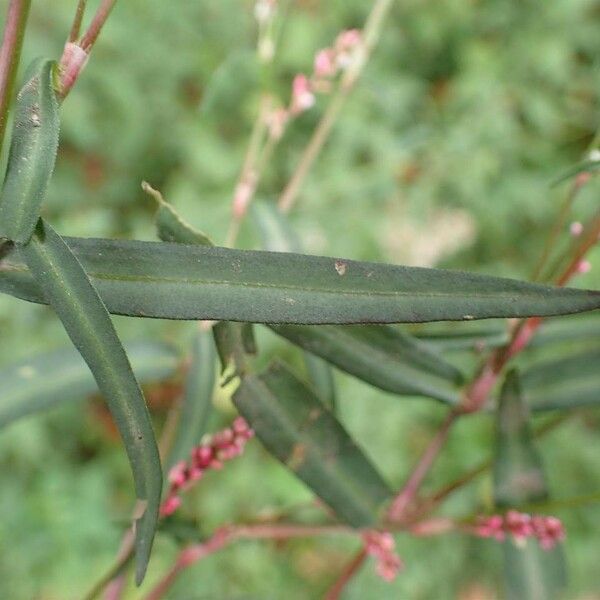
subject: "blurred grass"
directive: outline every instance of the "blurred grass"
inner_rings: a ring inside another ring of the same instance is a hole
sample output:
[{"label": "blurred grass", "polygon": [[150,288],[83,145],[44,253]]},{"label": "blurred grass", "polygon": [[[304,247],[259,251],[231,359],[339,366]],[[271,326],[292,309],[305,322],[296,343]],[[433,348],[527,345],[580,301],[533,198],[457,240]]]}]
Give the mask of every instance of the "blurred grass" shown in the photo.
[{"label": "blurred grass", "polygon": [[[466,269],[527,278],[566,188],[550,189],[550,182],[580,158],[599,124],[600,5],[596,0],[510,1],[406,0],[396,3],[378,49],[305,186],[293,220],[308,251],[339,256]],[[45,212],[60,232],[71,235],[155,238],[152,220],[153,202],[139,190],[143,178],[161,190],[187,220],[221,242],[225,236],[233,190],[256,109],[261,81],[254,54],[255,33],[251,0],[184,2],[130,0],[118,2],[82,78],[64,105],[60,156]],[[132,488],[123,451],[102,421],[99,403],[71,405],[9,427],[0,437],[0,598],[77,599],[112,561],[131,505]],[[241,542],[182,574],[169,598],[316,598],[327,588],[349,556],[347,539],[278,544]],[[501,548],[492,543],[455,536],[416,540],[401,535],[396,542],[408,568],[392,586],[379,580],[369,565],[348,588],[347,599],[407,598],[413,600],[499,597]],[[342,419],[394,485],[399,485],[442,417],[442,409],[422,401],[398,399],[337,373]],[[268,508],[292,505],[310,498],[305,488],[254,444],[244,458],[207,478],[184,506],[209,531],[220,523],[251,518]],[[340,30],[360,26],[371,3],[358,0],[298,0],[291,3],[270,85],[285,103],[293,74],[310,71],[315,50],[330,44]],[[600,490],[598,413],[589,411],[540,443],[554,495],[561,498]],[[68,341],[50,310],[0,296],[0,365]],[[569,598],[592,598],[600,589],[597,556],[600,511],[594,506],[559,513],[566,523],[570,576]],[[448,481],[489,454],[492,438],[490,417],[480,415],[458,425],[426,488]],[[34,4],[24,51],[24,64],[37,54],[59,57],[76,0]],[[323,108],[324,100],[292,125],[269,166],[259,197],[272,201],[284,185]],[[156,336],[186,347],[193,325],[117,319],[119,330],[126,339]],[[452,498],[445,511],[460,517],[491,501],[491,484],[487,475]],[[158,538],[144,591],[168,568],[177,547],[163,534]],[[281,354],[300,365],[298,352],[265,331],[258,338],[265,357]],[[596,208],[600,184],[593,181],[577,201],[572,219],[584,221]],[[599,249],[590,258],[596,268],[576,282],[587,287],[600,287]],[[229,419],[227,402],[220,402],[214,429]],[[256,238],[248,226],[240,239],[245,247],[256,247]],[[165,411],[155,410],[158,424]]]}]

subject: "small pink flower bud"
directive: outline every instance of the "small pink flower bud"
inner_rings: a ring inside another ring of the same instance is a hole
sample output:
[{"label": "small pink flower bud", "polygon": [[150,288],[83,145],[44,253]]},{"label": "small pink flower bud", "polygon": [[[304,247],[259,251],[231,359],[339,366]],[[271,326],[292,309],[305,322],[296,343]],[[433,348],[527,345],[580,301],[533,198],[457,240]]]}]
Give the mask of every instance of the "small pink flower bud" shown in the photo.
[{"label": "small pink flower bud", "polygon": [[160,516],[168,516],[174,513],[181,504],[181,499],[175,495],[170,495],[162,505],[160,509]]},{"label": "small pink flower bud", "polygon": [[293,81],[292,92],[291,113],[296,115],[313,107],[316,100],[311,88],[310,82],[304,74],[297,74]]},{"label": "small pink flower bud", "polygon": [[578,263],[577,267],[577,271],[578,273],[583,274],[588,273],[591,269],[592,265],[591,264],[588,260],[582,260]]},{"label": "small pink flower bud", "polygon": [[316,77],[323,78],[331,77],[335,75],[337,70],[335,50],[328,48],[319,51],[315,56],[314,67],[314,72]]},{"label": "small pink flower bud", "polygon": [[180,461],[171,468],[168,475],[168,480],[173,486],[178,487],[183,486],[187,479],[187,466],[185,461]]},{"label": "small pink flower bud", "polygon": [[577,237],[580,236],[583,231],[583,225],[579,222],[572,222],[570,226],[570,232],[573,237]]},{"label": "small pink flower bud", "polygon": [[354,48],[362,42],[362,32],[358,29],[349,29],[351,30],[346,30],[340,33],[336,39],[335,46],[338,51],[345,51]]}]

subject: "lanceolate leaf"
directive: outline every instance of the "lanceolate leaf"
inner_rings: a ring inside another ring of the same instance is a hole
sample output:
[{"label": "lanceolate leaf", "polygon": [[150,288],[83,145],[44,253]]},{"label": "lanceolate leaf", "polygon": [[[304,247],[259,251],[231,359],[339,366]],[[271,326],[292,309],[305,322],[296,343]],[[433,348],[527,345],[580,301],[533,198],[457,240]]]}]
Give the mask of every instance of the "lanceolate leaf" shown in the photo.
[{"label": "lanceolate leaf", "polygon": [[461,374],[456,368],[428,349],[425,345],[389,326],[368,325],[340,326],[312,326],[278,325],[271,328],[277,333],[351,374],[380,388],[399,394],[425,395],[448,403],[455,403],[459,401],[459,384],[462,380]]},{"label": "lanceolate leaf", "polygon": [[188,459],[190,451],[199,443],[202,436],[204,435],[212,407],[212,400],[216,376],[216,352],[211,332],[200,328],[195,335],[192,347],[191,362],[186,379],[183,399],[174,441],[165,466],[167,470],[180,460]]},{"label": "lanceolate leaf", "polygon": [[[302,251],[301,243],[296,233],[287,220],[285,216],[278,211],[273,203],[253,202],[251,206],[251,215],[258,229],[263,249],[276,252],[294,252],[298,253]],[[304,352],[304,360],[310,381],[318,396],[329,409],[335,412],[336,399],[335,384],[332,370],[327,362],[309,352]]]},{"label": "lanceolate leaf", "polygon": [[[548,496],[541,460],[534,446],[529,425],[528,409],[522,397],[518,375],[514,371],[509,373],[502,389],[497,422],[497,448],[494,466],[495,502],[501,508],[518,508],[526,504],[546,500]],[[551,550],[542,550],[535,539],[529,539],[525,545],[517,545],[510,536],[504,543],[506,597],[511,600],[550,600],[558,597],[566,582],[566,570],[562,548],[558,546]]]},{"label": "lanceolate leaf", "polygon": [[41,205],[53,171],[58,147],[59,125],[59,107],[53,84],[56,62],[39,58],[29,68],[25,77],[25,82],[17,97],[12,138],[6,175],[0,198],[0,236],[19,243],[26,243],[30,238],[36,226]]},{"label": "lanceolate leaf", "polygon": [[[2,384],[2,394],[0,394],[0,428],[22,417],[46,410],[66,401],[82,399],[99,390],[89,369],[79,353],[73,348],[64,348],[32,357],[15,364],[8,365],[0,371],[0,380]],[[175,373],[178,363],[178,355],[172,347],[163,343],[151,341],[140,341],[124,346],[135,374],[141,383],[158,381],[169,377]]]},{"label": "lanceolate leaf", "polygon": [[596,347],[574,355],[570,354],[563,358],[541,362],[531,367],[524,372],[522,379],[524,397],[531,410],[568,409],[591,405],[600,405],[600,348]]},{"label": "lanceolate leaf", "polygon": [[40,219],[35,234],[22,250],[22,254],[44,294],[60,318],[69,336],[90,368],[102,393],[105,397],[123,439],[132,468],[139,505],[136,511],[136,579],[139,583],[143,579],[150,553],[158,516],[162,483],[161,466],[151,421],[142,394],[106,309],[79,263],[61,237],[53,231],[51,227]]},{"label": "lanceolate leaf", "polygon": [[157,200],[158,210],[155,216],[158,236],[162,241],[209,246],[214,246],[209,237],[194,228],[180,217],[170,204],[165,201],[160,193],[152,188],[148,183],[144,182],[141,188]]},{"label": "lanceolate leaf", "polygon": [[[168,243],[67,238],[66,242],[84,267],[110,312],[134,316],[194,320],[207,319],[273,323],[321,324],[327,323],[416,322],[439,320],[468,320],[493,317],[544,316],[589,311],[600,307],[600,292],[547,286],[469,273],[388,265],[295,254],[248,251]],[[17,251],[13,250],[0,264],[0,291],[31,301],[44,302],[44,294],[34,283]]]},{"label": "lanceolate leaf", "polygon": [[262,375],[245,377],[234,396],[234,403],[253,428],[265,447],[310,487],[322,500],[328,504],[340,519],[355,527],[371,526],[376,523],[378,510],[382,502],[389,497],[390,491],[378,473],[334,416],[327,410],[311,390],[284,367],[277,363]]},{"label": "lanceolate leaf", "polygon": [[335,415],[337,406],[337,397],[332,369],[326,361],[309,352],[304,352],[304,360],[309,380],[319,398],[327,408]]}]

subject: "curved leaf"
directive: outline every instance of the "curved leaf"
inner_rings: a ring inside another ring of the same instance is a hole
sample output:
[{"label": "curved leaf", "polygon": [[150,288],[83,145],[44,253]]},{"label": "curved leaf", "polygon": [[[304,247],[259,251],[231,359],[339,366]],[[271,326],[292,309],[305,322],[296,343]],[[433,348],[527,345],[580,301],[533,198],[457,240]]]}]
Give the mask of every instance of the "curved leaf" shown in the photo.
[{"label": "curved leaf", "polygon": [[162,477],[159,455],[149,414],[141,391],[114,328],[109,315],[82,267],[59,235],[54,232],[50,226],[40,219],[34,235],[21,252],[44,294],[60,318],[70,338],[90,368],[115,420],[123,439],[132,468],[138,504],[136,511],[136,579],[139,584],[143,578],[148,562],[157,521],[161,495]]},{"label": "curved leaf", "polygon": [[535,364],[524,372],[522,379],[525,400],[532,410],[537,411],[555,409],[571,409],[583,406],[600,405],[600,348],[593,348],[583,352],[563,358],[546,361]]},{"label": "curved leaf", "polygon": [[[61,348],[5,366],[0,372],[0,381],[2,381],[2,393],[0,397],[0,427],[5,426],[20,418],[46,410],[67,401],[82,399],[99,390],[89,369],[79,353],[73,348]],[[151,341],[140,341],[124,346],[136,376],[141,383],[154,382],[170,377],[176,372],[179,358],[175,350],[167,344]]]},{"label": "curved leaf", "polygon": [[310,389],[280,364],[274,364],[262,375],[245,377],[232,399],[241,413],[248,421],[265,447],[313,490],[322,500],[328,504],[340,519],[355,527],[373,526],[376,522],[378,510],[383,501],[389,498],[391,492],[378,473],[334,416],[328,411]]},{"label": "curved leaf", "polygon": [[458,402],[462,375],[455,367],[430,350],[425,345],[389,326],[365,325],[343,326],[312,326],[278,325],[270,327],[277,333],[305,349],[319,356],[343,370],[377,387],[398,394],[407,395],[423,395],[453,404]]},{"label": "curved leaf", "polygon": [[192,448],[197,445],[205,432],[212,407],[212,400],[216,377],[216,354],[215,347],[211,332],[200,329],[195,335],[192,346],[191,362],[186,379],[183,399],[175,436],[172,447],[165,465],[167,471],[176,463],[181,460],[187,459]]},{"label": "curved leaf", "polygon": [[27,70],[24,84],[17,97],[13,130],[6,175],[0,198],[0,236],[19,243],[26,243],[30,238],[35,228],[39,215],[40,208],[53,171],[58,147],[59,127],[59,104],[53,87],[56,64],[53,60],[37,59]]},{"label": "curved leaf", "polygon": [[[494,464],[494,493],[497,506],[505,508],[516,508],[531,503],[546,500],[548,496],[541,460],[535,448],[529,425],[528,409],[522,397],[518,375],[514,370],[508,374],[502,389],[498,411],[496,453]],[[504,543],[506,597],[511,600],[550,600],[558,597],[566,584],[566,568],[561,545],[549,550],[542,550],[535,539],[529,539],[525,545],[517,544],[510,536]]]},{"label": "curved leaf", "polygon": [[[191,320],[227,320],[272,323],[293,323],[306,324],[386,322],[418,322],[438,320],[469,320],[494,317],[544,316],[590,311],[600,307],[600,292],[547,286],[469,273],[361,262],[287,253],[258,252],[177,244],[131,241],[67,238],[66,242],[84,267],[110,312],[133,316]],[[31,278],[16,249],[0,262],[0,290],[30,301],[45,302],[44,295]]]}]

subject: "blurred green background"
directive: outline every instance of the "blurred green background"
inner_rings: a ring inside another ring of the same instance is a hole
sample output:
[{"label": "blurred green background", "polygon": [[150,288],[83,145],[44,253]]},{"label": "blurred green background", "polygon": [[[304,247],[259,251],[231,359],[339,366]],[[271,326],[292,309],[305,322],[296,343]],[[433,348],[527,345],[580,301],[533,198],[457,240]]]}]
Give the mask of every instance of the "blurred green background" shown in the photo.
[{"label": "blurred green background", "polygon": [[[395,3],[377,50],[304,188],[291,220],[309,252],[367,260],[456,268],[524,278],[530,273],[567,188],[550,182],[580,159],[600,123],[600,1],[560,0],[544,3],[527,0],[403,0]],[[227,230],[232,194],[241,165],[262,85],[255,54],[256,32],[252,0],[120,0],[103,32],[86,69],[63,108],[59,158],[45,213],[62,234],[154,239],[153,202],[139,190],[142,179],[157,187],[188,221],[222,243]],[[10,426],[0,436],[0,598],[56,600],[80,597],[113,561],[132,502],[132,488],[126,457],[99,401],[69,404]],[[348,540],[322,539],[280,544],[241,542],[184,572],[168,598],[296,599],[319,598],[349,558]],[[398,550],[408,567],[392,585],[379,580],[369,564],[349,587],[345,599],[500,599],[502,548],[493,542],[451,535],[428,540],[397,536]],[[396,488],[441,420],[443,408],[423,400],[396,398],[337,372],[341,419]],[[253,442],[242,459],[207,477],[185,503],[185,510],[202,521],[208,533],[216,526],[308,500],[309,492]],[[314,52],[331,44],[340,30],[361,26],[372,3],[366,0],[298,0],[288,3],[270,85],[285,103],[294,74],[311,71]],[[561,498],[600,491],[599,413],[589,409],[540,443],[554,496]],[[0,300],[0,367],[43,350],[65,346],[69,341],[51,310],[2,296]],[[600,599],[600,510],[594,505],[557,513],[566,523],[570,582],[567,598]],[[478,416],[459,423],[426,488],[448,481],[490,454],[494,430],[491,416]],[[76,0],[34,2],[22,63],[38,55],[60,57]],[[321,97],[316,106],[292,124],[269,166],[258,196],[272,202],[283,188],[328,99]],[[124,340],[156,338],[171,342],[186,352],[194,324],[114,319]],[[463,517],[491,501],[491,478],[486,475],[452,499],[444,512]],[[140,598],[174,560],[178,546],[163,533],[157,538],[145,585],[127,597]],[[298,351],[261,329],[259,343],[265,357],[280,354],[301,367]],[[586,220],[598,205],[599,182],[591,182],[576,203],[573,219]],[[162,423],[171,398],[164,392],[149,395],[157,424]],[[233,412],[221,392],[210,429],[227,424]],[[589,257],[595,267],[575,284],[600,288],[600,252]],[[258,247],[258,239],[249,224],[243,228],[240,247]]]}]

